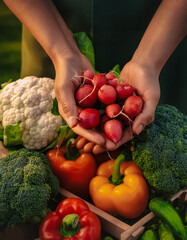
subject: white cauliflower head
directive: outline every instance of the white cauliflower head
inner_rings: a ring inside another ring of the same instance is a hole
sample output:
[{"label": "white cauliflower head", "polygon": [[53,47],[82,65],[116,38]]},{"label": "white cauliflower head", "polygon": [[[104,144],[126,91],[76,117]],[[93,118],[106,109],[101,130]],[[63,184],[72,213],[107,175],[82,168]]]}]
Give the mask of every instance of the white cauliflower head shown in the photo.
[{"label": "white cauliflower head", "polygon": [[62,119],[60,115],[56,116],[51,113],[51,111],[53,104],[53,99],[55,98],[54,87],[54,80],[46,77],[40,78],[33,76],[29,76],[11,83],[4,87],[0,92],[0,129],[5,129],[7,125],[15,125],[21,120],[20,129],[22,136],[22,140],[24,147],[31,149],[40,149],[46,147],[57,135],[58,131],[58,127],[62,125]]}]

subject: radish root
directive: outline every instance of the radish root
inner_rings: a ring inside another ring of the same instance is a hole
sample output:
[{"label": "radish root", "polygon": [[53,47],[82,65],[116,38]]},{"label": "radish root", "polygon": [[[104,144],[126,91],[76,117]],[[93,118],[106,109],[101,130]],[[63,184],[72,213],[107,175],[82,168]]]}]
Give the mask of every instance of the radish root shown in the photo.
[{"label": "radish root", "polygon": [[91,94],[95,91],[96,87],[96,85],[93,85],[93,90],[85,97],[78,102],[78,104],[79,104],[89,97],[90,95],[91,97]]}]

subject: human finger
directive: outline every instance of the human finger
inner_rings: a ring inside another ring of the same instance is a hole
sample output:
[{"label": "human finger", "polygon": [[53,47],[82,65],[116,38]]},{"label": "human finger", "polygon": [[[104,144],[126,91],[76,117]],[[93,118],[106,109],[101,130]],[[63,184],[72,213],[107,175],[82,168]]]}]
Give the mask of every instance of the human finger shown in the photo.
[{"label": "human finger", "polygon": [[112,151],[116,149],[116,144],[112,141],[106,137],[105,148],[108,150]]},{"label": "human finger", "polygon": [[119,147],[128,142],[131,140],[132,140],[133,136],[133,134],[131,126],[130,126],[125,129],[121,138],[116,144],[115,149],[119,148]]},{"label": "human finger", "polygon": [[99,154],[107,151],[105,147],[97,144],[95,145],[94,146],[92,150],[93,154],[98,155]]},{"label": "human finger", "polygon": [[83,149],[84,147],[88,142],[88,140],[80,136],[79,136],[77,140],[76,141],[76,147],[79,149]]},{"label": "human finger", "polygon": [[154,120],[155,108],[156,110],[157,102],[155,105],[155,101],[147,101],[149,102],[144,102],[143,110],[142,111],[135,119],[133,123],[132,128],[133,133],[138,135],[145,127],[147,125],[153,122]]},{"label": "human finger", "polygon": [[87,142],[89,143],[85,144],[84,149],[83,147],[84,152],[89,153],[91,153],[95,145],[95,143],[93,142]]},{"label": "human finger", "polygon": [[93,142],[100,145],[104,145],[105,143],[105,138],[100,133],[96,131],[91,129],[87,129],[83,128],[78,125],[75,127],[71,129],[78,135],[83,137],[88,140],[88,141]]},{"label": "human finger", "polygon": [[86,152],[93,152],[93,154],[98,155],[96,154],[102,153],[106,151],[106,148],[105,147],[92,142],[90,142],[86,139],[80,136],[76,139],[76,146],[77,148],[85,151]]},{"label": "human finger", "polygon": [[58,102],[59,112],[69,126],[71,128],[76,126],[78,122],[78,112],[74,96],[74,90],[73,86],[71,89],[70,85],[68,85],[64,84],[59,87],[57,85],[55,88],[55,93],[58,100]]}]

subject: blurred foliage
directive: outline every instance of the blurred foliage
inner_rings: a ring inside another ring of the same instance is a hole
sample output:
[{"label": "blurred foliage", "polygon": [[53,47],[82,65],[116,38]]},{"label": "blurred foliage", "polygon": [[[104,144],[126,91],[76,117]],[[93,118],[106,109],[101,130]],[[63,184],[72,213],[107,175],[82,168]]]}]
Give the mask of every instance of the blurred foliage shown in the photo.
[{"label": "blurred foliage", "polygon": [[20,22],[4,3],[3,1],[0,1],[0,32],[1,30],[0,39],[0,84],[4,82],[7,82],[9,79],[16,80],[20,77],[21,59],[21,29],[22,27]]}]

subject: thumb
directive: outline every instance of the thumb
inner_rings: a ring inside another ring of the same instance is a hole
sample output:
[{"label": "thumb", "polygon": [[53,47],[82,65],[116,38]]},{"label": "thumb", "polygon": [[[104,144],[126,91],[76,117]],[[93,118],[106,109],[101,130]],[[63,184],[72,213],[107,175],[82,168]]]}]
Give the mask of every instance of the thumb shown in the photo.
[{"label": "thumb", "polygon": [[154,103],[148,102],[146,103],[145,101],[144,106],[144,107],[142,111],[135,119],[133,123],[132,130],[134,134],[139,134],[145,127],[147,125],[153,122],[154,121],[154,117],[156,106],[154,101]]},{"label": "thumb", "polygon": [[74,95],[74,93],[72,89],[70,88],[63,88],[60,93],[57,94],[58,103],[59,111],[60,114],[67,123],[71,129],[72,128],[75,127],[78,123],[78,111],[75,100]]}]

